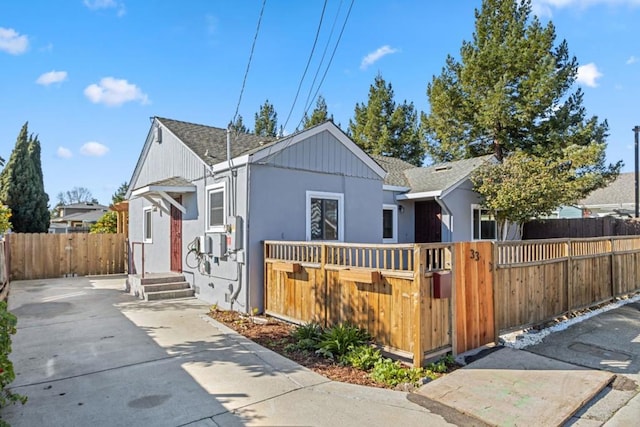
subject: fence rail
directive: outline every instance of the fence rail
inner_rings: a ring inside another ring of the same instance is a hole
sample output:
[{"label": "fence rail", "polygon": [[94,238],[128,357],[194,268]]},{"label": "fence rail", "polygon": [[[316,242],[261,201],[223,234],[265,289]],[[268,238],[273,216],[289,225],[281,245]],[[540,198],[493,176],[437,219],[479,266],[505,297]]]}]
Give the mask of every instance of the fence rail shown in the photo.
[{"label": "fence rail", "polygon": [[23,280],[73,276],[95,275],[124,273],[126,268],[126,247],[124,234],[49,234],[11,233],[6,236],[6,243],[9,248],[9,275],[11,280]]}]

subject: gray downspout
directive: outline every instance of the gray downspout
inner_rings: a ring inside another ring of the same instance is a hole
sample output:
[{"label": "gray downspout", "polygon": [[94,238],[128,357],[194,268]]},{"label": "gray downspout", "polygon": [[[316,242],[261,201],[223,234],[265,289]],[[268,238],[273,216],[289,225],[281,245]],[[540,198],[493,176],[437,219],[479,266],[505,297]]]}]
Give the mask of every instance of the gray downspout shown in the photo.
[{"label": "gray downspout", "polygon": [[435,200],[440,206],[448,216],[449,220],[448,223],[449,235],[448,242],[453,242],[453,217],[451,212],[446,204],[442,199],[440,196],[435,196]]},{"label": "gray downspout", "polygon": [[[250,275],[249,265],[250,259],[250,228],[249,226],[250,222],[250,193],[251,189],[250,186],[251,164],[251,155],[246,162],[246,176],[245,195],[246,199],[245,204],[245,215],[243,239],[245,240],[243,245],[245,253],[244,262],[245,273],[243,277],[247,282],[246,286],[247,298],[247,304],[252,304],[251,296]],[[263,306],[264,302],[262,302]],[[263,282],[264,284],[264,277]]]}]

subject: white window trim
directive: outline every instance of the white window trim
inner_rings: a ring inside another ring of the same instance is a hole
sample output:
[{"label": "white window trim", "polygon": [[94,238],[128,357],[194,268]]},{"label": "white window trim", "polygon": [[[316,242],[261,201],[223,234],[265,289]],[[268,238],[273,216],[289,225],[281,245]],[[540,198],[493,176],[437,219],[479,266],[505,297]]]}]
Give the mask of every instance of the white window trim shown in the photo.
[{"label": "white window trim", "polygon": [[[383,204],[383,210],[392,210],[392,216],[393,238],[383,238],[383,243],[398,243],[398,206],[391,204]],[[384,235],[384,229],[383,231],[383,237]]]},{"label": "white window trim", "polygon": [[314,198],[337,200],[338,202],[338,241],[344,241],[344,193],[337,193],[313,191],[306,191],[306,214],[305,218],[306,224],[306,240],[311,242],[311,199]]},{"label": "white window trim", "polygon": [[[471,241],[492,241],[496,239],[482,239],[482,229],[478,230],[478,233],[480,237],[480,239],[474,239],[474,211],[477,210],[487,210],[487,209],[478,204],[472,204],[471,207],[471,237],[470,235]],[[498,232],[497,227],[497,222],[494,217],[495,227],[495,231],[496,237]]]},{"label": "white window trim", "polygon": [[[153,208],[152,206],[148,206],[143,208],[142,234],[142,241],[145,243],[152,243],[153,229]],[[147,212],[149,212],[150,227],[150,231],[151,235],[148,239],[146,235],[147,216]]]},{"label": "white window trim", "polygon": [[[206,222],[206,228],[208,232],[225,232],[227,224],[227,210],[228,206],[226,182],[223,182],[210,185],[206,187],[205,196]],[[223,198],[223,225],[217,226],[210,226],[210,193],[213,191],[218,191],[222,188]]]}]

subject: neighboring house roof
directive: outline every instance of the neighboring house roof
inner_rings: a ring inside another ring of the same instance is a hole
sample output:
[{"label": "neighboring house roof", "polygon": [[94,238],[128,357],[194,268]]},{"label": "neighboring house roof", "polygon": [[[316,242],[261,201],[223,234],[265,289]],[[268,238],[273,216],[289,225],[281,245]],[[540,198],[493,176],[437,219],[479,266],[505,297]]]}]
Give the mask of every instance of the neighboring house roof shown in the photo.
[{"label": "neighboring house roof", "polygon": [[403,160],[397,158],[370,154],[370,157],[378,163],[387,173],[384,182],[385,185],[404,187],[410,187],[410,184],[405,173],[407,170],[414,169],[421,169],[414,165]]},{"label": "neighboring house roof", "polygon": [[[166,127],[198,156],[207,163],[218,163],[227,159],[227,130],[225,129],[164,118],[156,117],[156,119]],[[275,138],[267,137],[263,137],[252,134],[237,132],[233,132],[232,136],[231,153],[232,158],[245,154],[252,150],[275,140]]]},{"label": "neighboring house roof", "polygon": [[94,210],[107,210],[109,206],[100,205],[102,204],[94,203],[87,202],[85,203],[77,203],[66,205],[59,206],[59,208],[66,209],[74,209],[79,210],[77,209]]},{"label": "neighboring house roof", "polygon": [[634,204],[635,202],[634,192],[635,184],[635,175],[633,171],[629,173],[621,173],[616,180],[611,183],[606,187],[594,191],[587,197],[578,203],[581,207],[602,206],[610,205],[611,206],[619,206],[625,204]]},{"label": "neighboring house roof", "polygon": [[68,221],[77,222],[95,222],[105,214],[107,210],[92,210],[94,211],[83,212],[66,215],[62,217],[54,218],[51,219],[51,222],[70,222]]}]

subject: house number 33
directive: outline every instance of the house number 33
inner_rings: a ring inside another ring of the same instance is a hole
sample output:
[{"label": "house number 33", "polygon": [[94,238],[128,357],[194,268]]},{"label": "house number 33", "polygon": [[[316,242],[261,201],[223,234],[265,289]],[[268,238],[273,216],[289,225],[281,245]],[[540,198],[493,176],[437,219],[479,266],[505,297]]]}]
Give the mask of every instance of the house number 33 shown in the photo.
[{"label": "house number 33", "polygon": [[470,252],[470,259],[477,261],[481,260],[480,259],[480,255],[479,252],[473,249],[471,249]]}]

